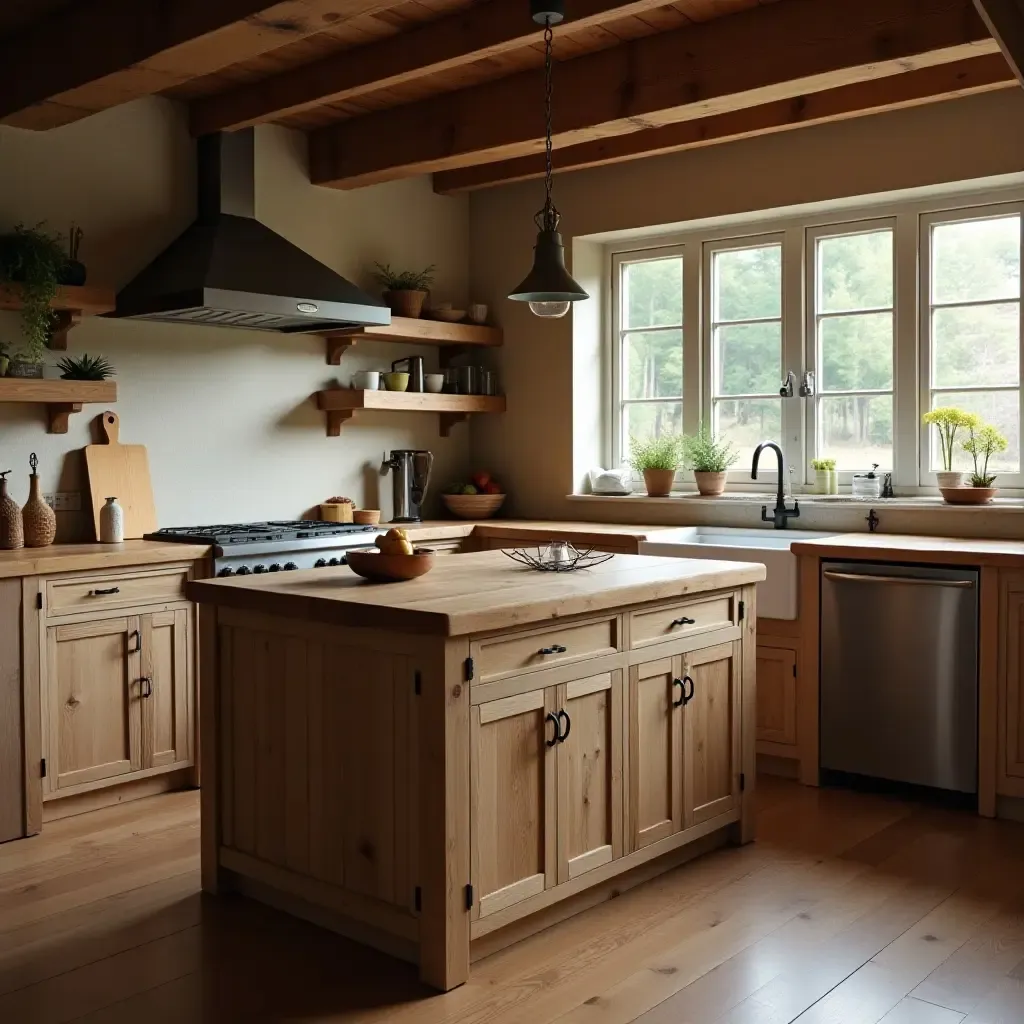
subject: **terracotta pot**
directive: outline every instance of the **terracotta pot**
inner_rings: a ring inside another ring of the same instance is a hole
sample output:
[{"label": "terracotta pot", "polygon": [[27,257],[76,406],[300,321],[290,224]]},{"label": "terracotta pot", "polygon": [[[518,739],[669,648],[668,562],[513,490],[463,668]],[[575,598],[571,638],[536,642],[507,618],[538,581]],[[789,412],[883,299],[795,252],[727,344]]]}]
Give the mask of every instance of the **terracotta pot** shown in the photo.
[{"label": "terracotta pot", "polygon": [[941,471],[936,473],[937,483],[940,490],[956,488],[962,487],[964,474],[961,472]]},{"label": "terracotta pot", "polygon": [[416,290],[397,290],[384,292],[383,297],[395,315],[410,318],[421,318],[423,307],[429,292]]},{"label": "terracotta pot", "polygon": [[950,504],[973,505],[985,504],[991,501],[999,490],[993,487],[986,488],[962,486],[956,487],[941,487],[940,490],[945,501]]},{"label": "terracotta pot", "polygon": [[655,497],[662,497],[670,495],[675,475],[675,470],[645,469],[643,475],[648,496]]},{"label": "terracotta pot", "polygon": [[699,494],[706,496],[715,496],[720,495],[725,491],[727,475],[725,471],[718,472],[706,471],[695,471],[694,475]]}]

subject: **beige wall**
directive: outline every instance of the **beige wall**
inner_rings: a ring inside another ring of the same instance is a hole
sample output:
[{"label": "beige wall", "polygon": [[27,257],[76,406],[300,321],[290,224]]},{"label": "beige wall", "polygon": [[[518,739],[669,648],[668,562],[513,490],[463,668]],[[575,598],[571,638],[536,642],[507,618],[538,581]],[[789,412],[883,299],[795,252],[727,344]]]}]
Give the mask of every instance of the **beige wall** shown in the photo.
[{"label": "beige wall", "polygon": [[[357,347],[339,368],[326,366],[322,341],[254,332],[92,318],[71,333],[71,351],[105,354],[117,366],[122,440],[148,445],[160,524],[181,525],[205,521],[295,517],[323,498],[341,493],[373,506],[377,501],[377,467],[384,448],[425,447],[436,452],[438,482],[466,470],[469,440],[465,424],[442,440],[434,416],[369,414],[345,427],[341,438],[330,438],[308,396],[337,379],[346,384],[353,369],[379,367],[413,351],[436,359],[432,350],[380,344]],[[192,220],[194,209],[194,152],[181,107],[159,99],[139,101],[44,134],[0,127],[0,229],[43,221],[64,233],[72,219],[85,228],[82,259],[88,264],[91,283],[121,286]],[[426,177],[345,193],[309,185],[303,136],[266,126],[257,135],[256,213],[272,228],[351,279],[369,286],[365,271],[374,259],[416,268],[437,263],[436,297],[460,303],[468,297],[468,200],[435,196]],[[27,496],[28,453],[39,453],[44,489],[78,490],[83,485],[79,449],[91,441],[90,423],[101,407],[86,407],[64,436],[46,435],[43,409],[35,406],[0,405],[0,469],[13,468],[12,493],[20,501]],[[60,515],[62,537],[83,531],[85,520],[69,513]],[[17,314],[0,314],[0,338],[19,330]],[[390,480],[381,487],[385,515],[390,507]]]},{"label": "beige wall", "polygon": [[[510,409],[506,415],[474,424],[473,458],[501,476],[514,496],[510,503],[515,514],[541,517],[673,522],[696,521],[691,502],[666,509],[610,503],[578,503],[565,500],[598,446],[593,408],[602,377],[597,366],[604,298],[602,251],[580,238],[610,231],[644,231],[667,225],[937,185],[1024,172],[1024,94],[1009,91],[557,176],[554,196],[561,212],[567,250],[576,238],[576,275],[595,298],[565,320],[542,322],[503,296],[526,272],[535,231],[531,219],[543,196],[539,181],[481,190],[471,195],[471,288],[492,306],[506,330],[505,348],[497,355]],[[732,512],[732,519],[754,520],[760,508]]]}]

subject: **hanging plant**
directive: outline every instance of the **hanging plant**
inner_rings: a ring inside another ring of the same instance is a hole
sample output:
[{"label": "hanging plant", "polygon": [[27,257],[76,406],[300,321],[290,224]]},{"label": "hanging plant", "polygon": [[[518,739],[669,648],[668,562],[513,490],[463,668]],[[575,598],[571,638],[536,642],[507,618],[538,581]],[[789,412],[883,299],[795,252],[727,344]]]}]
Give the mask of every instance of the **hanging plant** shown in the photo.
[{"label": "hanging plant", "polygon": [[22,339],[11,346],[11,360],[31,364],[40,364],[47,348],[54,319],[51,303],[55,297],[67,259],[60,236],[52,236],[44,232],[41,224],[29,229],[19,223],[10,234],[0,235],[0,283],[18,284],[21,296]]}]

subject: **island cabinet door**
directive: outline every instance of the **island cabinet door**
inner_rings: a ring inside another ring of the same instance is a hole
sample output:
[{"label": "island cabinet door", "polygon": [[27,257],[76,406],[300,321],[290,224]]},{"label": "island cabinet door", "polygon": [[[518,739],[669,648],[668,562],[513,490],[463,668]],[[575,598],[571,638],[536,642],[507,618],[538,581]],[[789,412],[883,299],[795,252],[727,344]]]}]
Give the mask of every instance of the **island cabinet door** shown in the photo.
[{"label": "island cabinet door", "polygon": [[190,657],[191,608],[166,609],[140,616],[139,652],[141,656],[142,738],[144,768],[155,768],[188,761],[190,756],[192,710],[190,706],[190,684],[192,676]]},{"label": "island cabinet door", "polygon": [[622,670],[616,670],[572,681],[558,687],[558,712],[561,738],[557,748],[557,778],[558,796],[557,829],[558,881],[565,882],[622,856],[622,736],[623,702]]},{"label": "island cabinet door", "polygon": [[682,659],[677,656],[650,661],[630,668],[628,723],[628,835],[630,850],[635,851],[671,836],[683,829],[682,691],[679,680],[682,673]]},{"label": "island cabinet door", "polygon": [[737,641],[683,655],[683,682],[685,690],[683,747],[684,755],[684,824],[690,827],[739,808],[740,794],[740,722],[739,709],[742,645]]},{"label": "island cabinet door", "polygon": [[540,893],[556,883],[556,783],[557,687],[531,690],[472,707],[471,746],[471,872],[474,890],[473,919],[483,918]]},{"label": "island cabinet door", "polygon": [[757,741],[795,746],[797,742],[796,722],[797,718],[797,656],[795,650],[758,644],[756,660],[757,680],[757,705],[756,737]]},{"label": "island cabinet door", "polygon": [[51,793],[123,775],[142,769],[141,700],[137,646],[140,624],[136,615],[53,626],[47,628],[47,654],[45,715],[47,768],[46,791]]}]

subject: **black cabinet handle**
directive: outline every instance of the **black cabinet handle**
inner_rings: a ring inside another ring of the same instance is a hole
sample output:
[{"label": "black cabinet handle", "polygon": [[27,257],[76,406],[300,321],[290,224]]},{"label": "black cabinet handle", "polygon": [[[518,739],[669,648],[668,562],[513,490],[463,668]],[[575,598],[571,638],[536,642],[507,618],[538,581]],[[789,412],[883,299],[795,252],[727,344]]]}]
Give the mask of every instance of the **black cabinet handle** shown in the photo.
[{"label": "black cabinet handle", "polygon": [[95,589],[90,592],[90,596],[106,596],[116,594],[120,592],[119,587],[115,586],[107,589]]},{"label": "black cabinet handle", "polygon": [[672,706],[677,708],[683,706],[686,701],[686,689],[683,680],[675,677],[672,681],[673,688],[678,685],[681,689],[682,693],[679,699],[672,701]]},{"label": "black cabinet handle", "polygon": [[[687,704],[693,699],[695,690],[692,678],[687,675],[682,679],[683,689],[683,703]],[[686,692],[686,684],[689,683],[689,693]]]},{"label": "black cabinet handle", "polygon": [[672,621],[671,626],[681,626],[685,625],[696,624],[696,620],[685,616],[682,616]]},{"label": "black cabinet handle", "polygon": [[565,729],[559,738],[559,742],[564,742],[569,737],[571,728],[571,720],[566,711],[563,709],[558,712],[558,717],[560,721],[564,716],[565,724]]},{"label": "black cabinet handle", "polygon": [[143,649],[143,644],[141,632],[136,629],[131,632],[130,636],[135,642],[135,646],[131,649],[129,653],[141,653]]},{"label": "black cabinet handle", "polygon": [[566,647],[558,644],[553,644],[549,647],[543,648],[538,651],[538,654],[544,656],[554,654],[560,654],[568,652]]},{"label": "black cabinet handle", "polygon": [[547,713],[545,721],[550,721],[554,724],[555,730],[554,738],[546,741],[547,747],[552,747],[562,740],[560,728],[560,724],[558,716],[553,713]]},{"label": "black cabinet handle", "polygon": [[140,685],[141,697],[147,699],[151,697],[153,693],[153,685],[151,677],[146,676],[140,679]]}]

